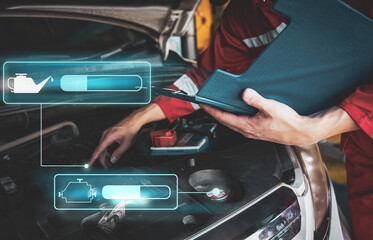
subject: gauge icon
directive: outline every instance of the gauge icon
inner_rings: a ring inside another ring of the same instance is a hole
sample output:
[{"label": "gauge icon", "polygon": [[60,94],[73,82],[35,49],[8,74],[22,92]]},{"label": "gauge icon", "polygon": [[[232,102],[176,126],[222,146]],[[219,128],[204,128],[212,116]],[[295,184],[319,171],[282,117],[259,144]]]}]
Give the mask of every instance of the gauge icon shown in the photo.
[{"label": "gauge icon", "polygon": [[[119,202],[124,201],[127,203],[126,210],[174,210],[178,208],[178,177],[174,174],[147,174],[56,174],[54,178],[54,206],[56,210],[92,210],[113,209]],[[104,208],[102,204],[106,204]]]},{"label": "gauge icon", "polygon": [[138,75],[63,75],[60,80],[60,86],[63,91],[68,92],[136,92],[141,90],[143,86],[143,79]]},{"label": "gauge icon", "polygon": [[121,199],[125,200],[146,199],[158,199],[156,200],[166,199],[170,198],[171,194],[171,190],[169,186],[165,185],[105,185],[102,190],[102,194],[103,198],[108,199]]}]

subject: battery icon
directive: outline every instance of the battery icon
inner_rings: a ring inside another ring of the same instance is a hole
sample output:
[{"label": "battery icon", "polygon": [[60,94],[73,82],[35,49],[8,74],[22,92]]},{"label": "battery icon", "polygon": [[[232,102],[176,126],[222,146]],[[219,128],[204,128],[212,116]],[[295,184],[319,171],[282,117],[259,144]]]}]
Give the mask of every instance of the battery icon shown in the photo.
[{"label": "battery icon", "polygon": [[61,89],[66,92],[136,92],[141,90],[143,86],[143,79],[138,75],[65,75],[61,77],[60,82]]},{"label": "battery icon", "polygon": [[132,199],[132,200],[139,199],[153,199],[157,200],[166,199],[170,198],[171,194],[171,190],[169,186],[165,185],[105,185],[102,190],[102,197],[106,199],[121,199],[125,200]]}]

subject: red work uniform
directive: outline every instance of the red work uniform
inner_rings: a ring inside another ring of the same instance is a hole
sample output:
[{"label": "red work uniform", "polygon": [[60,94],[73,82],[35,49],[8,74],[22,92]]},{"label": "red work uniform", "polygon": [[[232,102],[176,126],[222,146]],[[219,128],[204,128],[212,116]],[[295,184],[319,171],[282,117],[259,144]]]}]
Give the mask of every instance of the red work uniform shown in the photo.
[{"label": "red work uniform", "polygon": [[[222,17],[220,25],[211,44],[198,58],[198,66],[191,69],[170,87],[174,89],[181,89],[189,94],[194,95],[212,72],[217,68],[235,74],[239,74],[247,70],[254,60],[275,37],[287,26],[288,22],[286,18],[271,9],[273,3],[269,0],[233,0],[228,6]],[[341,148],[345,153],[347,157],[346,165],[352,226],[354,239],[373,239],[373,135],[373,83],[360,87],[352,94],[339,104],[357,123],[361,130],[350,132],[342,135]],[[170,122],[182,116],[192,113],[200,107],[196,104],[177,99],[160,96],[154,100],[160,107]],[[373,18],[373,0],[345,0],[350,4],[367,15]]]}]

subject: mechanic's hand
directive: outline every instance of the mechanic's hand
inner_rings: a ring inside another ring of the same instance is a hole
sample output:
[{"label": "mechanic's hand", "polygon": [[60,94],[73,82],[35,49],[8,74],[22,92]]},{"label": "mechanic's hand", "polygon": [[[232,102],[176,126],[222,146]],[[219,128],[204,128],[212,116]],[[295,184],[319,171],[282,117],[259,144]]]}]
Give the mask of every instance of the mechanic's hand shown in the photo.
[{"label": "mechanic's hand", "polygon": [[277,101],[263,98],[255,91],[251,89],[246,89],[243,94],[243,99],[247,104],[256,108],[259,110],[255,116],[239,116],[226,112],[220,110],[207,105],[201,105],[202,108],[224,125],[240,133],[241,133],[244,137],[269,141],[290,145],[307,145],[315,142],[314,135],[309,133],[307,123],[307,117],[299,116],[293,109],[286,105]]},{"label": "mechanic's hand", "polygon": [[[107,168],[118,161],[125,151],[128,150],[138,132],[142,127],[144,125],[151,122],[161,120],[166,118],[163,112],[157,104],[151,103],[145,107],[138,110],[134,112],[126,118],[121,121],[112,127],[105,130],[102,135],[100,142],[98,146],[95,150],[89,162],[90,167],[98,159],[103,167]],[[107,149],[114,142],[118,143],[119,147],[109,156]]]},{"label": "mechanic's hand", "polygon": [[[98,159],[103,167],[107,168],[116,162],[131,145],[134,138],[142,126],[135,124],[136,120],[131,115],[110,128],[106,129],[103,133],[100,142],[98,146],[95,150],[90,160],[89,165],[91,165]],[[110,145],[114,143],[114,142],[118,143],[119,147],[113,152],[110,157],[107,149]]]}]

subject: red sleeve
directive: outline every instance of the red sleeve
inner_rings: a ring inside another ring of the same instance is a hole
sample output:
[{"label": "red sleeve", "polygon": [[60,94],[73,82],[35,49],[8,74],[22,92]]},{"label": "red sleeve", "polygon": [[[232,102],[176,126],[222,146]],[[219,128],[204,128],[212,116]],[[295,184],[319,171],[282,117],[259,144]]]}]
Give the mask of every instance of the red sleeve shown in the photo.
[{"label": "red sleeve", "polygon": [[250,26],[251,29],[246,29],[243,23],[244,21],[255,22],[245,15],[252,11],[254,1],[237,1],[231,1],[231,2],[225,11],[221,19],[220,27],[217,30],[216,35],[210,46],[198,57],[198,67],[191,68],[186,74],[200,87],[212,72],[216,69],[220,69],[235,74],[239,74],[247,70],[258,55],[261,52],[254,48],[248,48],[243,42],[243,36],[245,30],[253,32],[255,27],[258,28],[258,32],[262,31],[261,26]]},{"label": "red sleeve", "polygon": [[362,130],[373,139],[373,82],[367,85],[363,85],[359,87],[348,97],[338,105],[345,110]]},{"label": "red sleeve", "polygon": [[[213,71],[218,68],[232,73],[239,74],[246,70],[258,54],[254,49],[250,49],[245,46],[240,38],[238,37],[236,32],[241,30],[240,21],[246,18],[241,13],[244,9],[241,7],[252,7],[251,1],[244,1],[231,1],[231,2],[223,14],[220,25],[212,42],[208,48],[198,57],[198,67],[194,67],[172,85],[171,88],[176,89],[181,89],[191,95],[195,95],[204,82]],[[186,101],[176,99],[163,96],[159,96],[153,100],[160,106],[170,123],[180,117],[191,113],[199,109],[199,106]]]},{"label": "red sleeve", "polygon": [[[187,101],[160,95],[155,98],[153,102],[157,103],[169,121],[172,122],[182,116],[184,116],[192,113],[197,110],[199,108],[197,104],[193,104]],[[172,89],[178,90],[180,89],[174,85],[176,84],[173,84],[169,87]],[[194,95],[196,93],[186,92],[190,95]],[[187,76],[185,75],[180,78],[181,79],[185,77]],[[191,81],[190,78],[189,81]]]},{"label": "red sleeve", "polygon": [[[360,86],[349,96],[338,105],[345,110],[353,119],[360,128],[369,136],[373,139],[373,81],[368,84]],[[373,18],[373,1],[369,0],[344,0],[349,4],[357,9],[362,11],[365,14]]]}]

